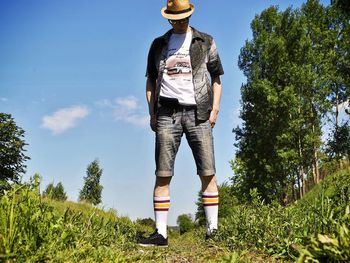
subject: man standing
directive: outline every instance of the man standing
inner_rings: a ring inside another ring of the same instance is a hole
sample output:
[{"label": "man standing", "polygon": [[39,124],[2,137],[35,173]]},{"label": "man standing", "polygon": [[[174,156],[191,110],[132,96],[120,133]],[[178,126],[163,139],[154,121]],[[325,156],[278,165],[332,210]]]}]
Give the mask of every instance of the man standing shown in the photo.
[{"label": "man standing", "polygon": [[215,175],[214,149],[212,131],[215,125],[219,111],[221,94],[221,81],[219,76],[223,74],[223,70],[214,40],[210,35],[198,31],[194,28],[189,26],[189,20],[195,9],[194,5],[187,0],[167,0],[167,6],[161,9],[162,16],[168,20],[172,28],[162,36],[155,39],[150,48],[148,55],[146,93],[150,117],[150,125],[156,136],[155,154],[156,168],[156,178],[154,190],[154,208],[157,231],[149,237],[138,243],[143,246],[168,246],[167,229],[167,217],[170,204],[169,184],[174,173],[174,162],[184,132],[187,140],[192,151],[202,186],[202,198],[207,222],[206,239],[212,237],[217,229],[219,198]]}]

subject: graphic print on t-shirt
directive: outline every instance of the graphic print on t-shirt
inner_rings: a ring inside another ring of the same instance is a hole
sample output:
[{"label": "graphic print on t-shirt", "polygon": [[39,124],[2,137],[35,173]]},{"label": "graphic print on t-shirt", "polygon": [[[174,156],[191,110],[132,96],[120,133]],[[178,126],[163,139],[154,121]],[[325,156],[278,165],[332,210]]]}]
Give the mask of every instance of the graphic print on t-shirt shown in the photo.
[{"label": "graphic print on t-shirt", "polygon": [[189,74],[193,71],[191,71],[191,67],[189,63],[185,61],[183,62],[178,62],[176,63],[172,66],[170,66],[170,62],[168,65],[167,63],[168,67],[166,68],[166,72],[168,75],[181,74]]},{"label": "graphic print on t-shirt", "polygon": [[168,50],[166,63],[162,82],[160,95],[163,96],[173,98],[177,98],[181,104],[194,105],[196,104],[194,96],[194,92],[192,70],[189,50],[192,39],[192,31],[184,34],[172,34],[169,41],[168,46]]},{"label": "graphic print on t-shirt", "polygon": [[191,74],[192,71],[190,62],[189,49],[189,41],[188,34],[176,34],[172,35],[168,48],[168,56],[166,63],[165,71],[164,73],[170,76],[180,74]]}]

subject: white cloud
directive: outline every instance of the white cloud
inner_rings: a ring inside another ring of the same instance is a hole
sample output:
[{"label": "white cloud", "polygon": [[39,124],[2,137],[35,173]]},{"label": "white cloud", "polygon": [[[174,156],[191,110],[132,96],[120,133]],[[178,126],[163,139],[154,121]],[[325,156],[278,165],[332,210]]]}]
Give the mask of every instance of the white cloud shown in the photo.
[{"label": "white cloud", "polygon": [[7,102],[8,100],[8,99],[4,97],[0,97],[0,101],[3,102]]},{"label": "white cloud", "polygon": [[133,115],[126,116],[125,118],[121,119],[127,123],[137,126],[142,127],[147,127],[149,123],[149,116],[136,114],[131,114]]},{"label": "white cloud", "polygon": [[147,113],[142,110],[139,101],[136,97],[132,96],[123,97],[117,98],[113,101],[107,100],[102,100],[95,103],[98,106],[102,108],[109,108],[113,110],[113,115],[115,120],[124,122],[135,126],[144,127],[148,126],[149,122],[149,117]]},{"label": "white cloud", "polygon": [[89,113],[89,109],[85,106],[72,106],[72,107],[60,109],[53,113],[54,114],[44,116],[42,120],[42,124],[41,127],[51,130],[54,135],[60,134],[71,128],[75,127],[78,121],[79,120],[85,118]]},{"label": "white cloud", "polygon": [[138,107],[138,99],[136,97],[132,96],[127,96],[129,97],[121,98],[117,98],[116,100],[116,104],[121,107],[129,111],[133,111],[137,109]]},{"label": "white cloud", "polygon": [[138,126],[143,127],[147,126],[149,122],[149,116],[144,113],[142,113],[140,108],[139,103],[137,98],[133,96],[129,96],[127,97],[121,98],[117,98],[115,101],[116,105],[114,109],[114,116],[117,121],[123,121],[130,124]]}]

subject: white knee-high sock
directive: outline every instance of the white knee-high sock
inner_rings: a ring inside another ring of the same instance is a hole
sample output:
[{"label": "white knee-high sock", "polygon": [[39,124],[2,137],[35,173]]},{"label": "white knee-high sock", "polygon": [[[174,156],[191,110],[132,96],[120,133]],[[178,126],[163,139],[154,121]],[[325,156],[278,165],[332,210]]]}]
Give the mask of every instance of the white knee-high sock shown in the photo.
[{"label": "white knee-high sock", "polygon": [[219,197],[218,192],[203,192],[202,195],[202,200],[205,212],[207,224],[207,234],[210,235],[213,230],[218,228],[218,215]]},{"label": "white knee-high sock", "polygon": [[170,207],[170,197],[154,197],[154,207],[155,219],[156,227],[158,231],[159,234],[163,235],[164,238],[167,238],[167,223],[168,211]]}]

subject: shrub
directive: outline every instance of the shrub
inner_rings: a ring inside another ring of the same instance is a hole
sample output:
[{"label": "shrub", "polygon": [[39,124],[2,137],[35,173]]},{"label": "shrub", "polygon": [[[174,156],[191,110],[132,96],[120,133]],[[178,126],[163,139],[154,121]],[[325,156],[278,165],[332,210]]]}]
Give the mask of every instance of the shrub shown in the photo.
[{"label": "shrub", "polygon": [[178,227],[179,225],[180,234],[183,234],[190,231],[190,230],[194,228],[194,223],[190,214],[183,214],[178,216],[177,221]]}]

